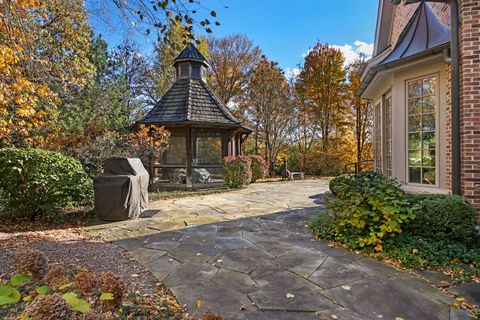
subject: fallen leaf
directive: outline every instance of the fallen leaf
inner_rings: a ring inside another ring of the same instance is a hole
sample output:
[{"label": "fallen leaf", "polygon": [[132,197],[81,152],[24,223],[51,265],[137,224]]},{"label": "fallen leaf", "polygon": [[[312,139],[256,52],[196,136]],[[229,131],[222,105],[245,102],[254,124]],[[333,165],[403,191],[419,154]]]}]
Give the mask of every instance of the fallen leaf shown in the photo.
[{"label": "fallen leaf", "polygon": [[198,298],[197,298],[195,302],[195,306],[198,311],[200,309],[202,304],[202,300]]}]

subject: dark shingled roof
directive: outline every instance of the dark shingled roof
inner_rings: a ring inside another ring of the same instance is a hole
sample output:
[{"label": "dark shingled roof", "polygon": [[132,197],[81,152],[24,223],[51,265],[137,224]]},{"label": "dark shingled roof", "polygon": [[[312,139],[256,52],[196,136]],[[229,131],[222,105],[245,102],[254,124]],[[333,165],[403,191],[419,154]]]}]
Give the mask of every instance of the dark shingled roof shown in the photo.
[{"label": "dark shingled roof", "polygon": [[190,43],[187,47],[183,49],[181,53],[175,58],[174,63],[175,65],[177,62],[188,61],[196,61],[201,62],[207,65],[208,67],[208,62],[206,58],[202,55],[194,45]]},{"label": "dark shingled roof", "polygon": [[179,124],[183,123],[202,124],[217,124],[222,126],[235,127],[242,127],[240,121],[230,112],[228,108],[213,92],[203,80],[197,79],[182,78],[177,80],[156,106],[138,123],[151,124],[155,123],[160,124]]},{"label": "dark shingled roof", "polygon": [[[239,129],[248,132],[252,132],[251,129],[241,124],[239,120],[234,116],[225,104],[212,90],[202,77],[179,77],[170,89],[147,115],[137,123],[148,124],[175,125],[195,125],[211,127],[223,127]],[[181,61],[192,62],[203,62],[207,66],[206,60],[196,48],[191,44],[185,48],[175,60],[175,62]]]},{"label": "dark shingled roof", "polygon": [[375,76],[379,71],[399,66],[403,64],[441,52],[450,45],[451,34],[450,29],[441,22],[428,3],[421,2],[400,36],[396,46],[383,60],[370,68],[356,94],[357,96],[361,96]]}]

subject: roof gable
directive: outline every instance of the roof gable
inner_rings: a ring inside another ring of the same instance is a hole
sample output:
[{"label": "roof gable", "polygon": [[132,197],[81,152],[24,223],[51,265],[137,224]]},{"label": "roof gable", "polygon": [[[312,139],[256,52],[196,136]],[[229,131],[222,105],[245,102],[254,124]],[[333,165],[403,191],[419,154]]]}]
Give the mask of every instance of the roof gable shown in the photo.
[{"label": "roof gable", "polygon": [[391,34],[392,25],[394,20],[394,12],[395,6],[391,2],[391,0],[379,0],[379,5],[377,19],[375,38],[373,56],[376,56],[381,53],[390,46]]},{"label": "roof gable", "polygon": [[363,72],[362,82],[356,93],[357,96],[362,96],[366,89],[374,79],[378,72],[391,68],[398,67],[410,62],[440,53],[450,45],[450,29],[442,23],[429,4],[422,2],[417,8],[402,32],[396,45],[393,49],[390,48],[379,53],[368,62]]},{"label": "roof gable", "polygon": [[392,51],[380,64],[386,64],[420,54],[449,43],[450,41],[450,29],[443,24],[435,14],[430,6],[423,1],[418,7],[403,31],[400,36],[396,46]]}]

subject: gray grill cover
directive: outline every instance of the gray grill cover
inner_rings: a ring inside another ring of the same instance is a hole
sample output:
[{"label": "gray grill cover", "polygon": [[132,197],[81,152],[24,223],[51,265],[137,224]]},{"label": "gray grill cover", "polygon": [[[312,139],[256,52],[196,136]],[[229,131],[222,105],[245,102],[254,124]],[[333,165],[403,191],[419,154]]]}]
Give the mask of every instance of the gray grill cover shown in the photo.
[{"label": "gray grill cover", "polygon": [[143,211],[147,209],[148,203],[148,197],[149,175],[139,158],[125,158],[115,157],[105,161],[104,172],[94,178],[95,202],[95,210],[97,217],[103,220],[119,220],[134,219],[139,217]]}]

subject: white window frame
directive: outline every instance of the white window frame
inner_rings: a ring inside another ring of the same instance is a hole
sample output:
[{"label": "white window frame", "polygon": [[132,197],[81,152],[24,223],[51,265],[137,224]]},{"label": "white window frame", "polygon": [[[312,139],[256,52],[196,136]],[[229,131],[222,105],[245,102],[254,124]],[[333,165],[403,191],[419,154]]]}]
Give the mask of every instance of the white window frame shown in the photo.
[{"label": "white window frame", "polygon": [[[382,142],[382,154],[383,166],[382,171],[384,176],[389,177],[393,177],[393,167],[394,169],[393,160],[394,162],[393,155],[393,102],[391,90],[388,90],[382,97],[382,137],[383,135]],[[390,145],[388,149],[387,142],[387,112],[386,108],[387,104],[386,103],[387,99],[390,99],[390,123],[389,125]],[[390,160],[390,168],[388,167],[387,154],[389,154]]]},{"label": "white window frame", "polygon": [[[383,138],[384,140],[383,127],[383,97],[377,99],[373,105],[374,109],[374,171],[378,172],[383,174],[384,161],[383,154],[384,143]],[[380,146],[380,151],[379,153],[378,146]],[[377,107],[380,108],[377,113]],[[380,153],[380,155],[377,154]]]},{"label": "white window frame", "polygon": [[[428,188],[439,188],[440,182],[440,144],[439,146],[440,138],[440,117],[439,113],[441,108],[440,91],[440,73],[436,72],[412,78],[407,79],[404,84],[405,92],[405,162],[406,165],[405,169],[406,185]],[[435,98],[436,102],[435,109],[435,176],[435,184],[414,183],[410,182],[409,159],[409,112],[408,108],[409,98],[408,86],[409,82],[422,79],[428,78],[433,77],[435,78]]]}]

